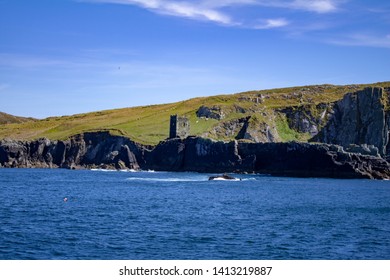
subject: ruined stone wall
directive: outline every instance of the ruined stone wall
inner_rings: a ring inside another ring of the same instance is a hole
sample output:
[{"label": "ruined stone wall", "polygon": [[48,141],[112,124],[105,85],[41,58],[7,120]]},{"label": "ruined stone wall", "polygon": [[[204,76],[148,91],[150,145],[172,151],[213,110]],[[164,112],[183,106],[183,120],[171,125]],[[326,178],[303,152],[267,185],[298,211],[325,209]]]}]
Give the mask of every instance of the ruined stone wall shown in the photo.
[{"label": "ruined stone wall", "polygon": [[176,115],[172,115],[170,119],[170,130],[169,137],[170,139],[177,138],[185,138],[189,136],[190,128],[189,120],[185,117],[181,117]]}]

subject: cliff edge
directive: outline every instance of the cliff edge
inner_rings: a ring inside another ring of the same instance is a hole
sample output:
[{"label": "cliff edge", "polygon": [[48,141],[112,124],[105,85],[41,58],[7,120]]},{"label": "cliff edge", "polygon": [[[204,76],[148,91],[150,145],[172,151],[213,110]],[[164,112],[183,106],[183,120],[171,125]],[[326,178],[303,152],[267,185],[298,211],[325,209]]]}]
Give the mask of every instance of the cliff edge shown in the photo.
[{"label": "cliff edge", "polygon": [[0,141],[0,167],[55,168],[68,168],[72,169],[87,168],[132,169],[150,169],[162,171],[188,171],[213,173],[218,172],[237,172],[260,173],[281,176],[306,177],[351,178],[390,179],[390,166],[388,162],[380,157],[347,152],[340,146],[328,144],[315,144],[291,142],[287,143],[248,143],[236,141],[227,142],[217,141],[196,137],[189,137],[185,139],[176,138],[160,142],[157,146],[153,147],[140,145],[124,137],[110,135],[107,131],[77,135],[66,141],[52,141],[45,139],[28,142],[9,140]]}]

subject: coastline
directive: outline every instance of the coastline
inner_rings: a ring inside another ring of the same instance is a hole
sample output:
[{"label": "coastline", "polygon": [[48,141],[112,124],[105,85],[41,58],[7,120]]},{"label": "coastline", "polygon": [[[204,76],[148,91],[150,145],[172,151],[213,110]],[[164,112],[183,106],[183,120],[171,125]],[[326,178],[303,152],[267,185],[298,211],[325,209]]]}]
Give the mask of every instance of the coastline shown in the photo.
[{"label": "coastline", "polygon": [[251,143],[240,141],[225,142],[190,136],[185,139],[176,138],[163,141],[154,147],[142,145],[122,136],[115,136],[105,132],[92,132],[76,135],[65,141],[52,141],[48,139],[41,139],[33,141],[0,140],[0,167],[11,168],[44,168],[91,169],[145,170],[211,173],[257,173],[293,177],[352,178],[379,179],[390,179],[390,164],[381,157],[356,153],[347,152],[340,146],[331,144],[290,142],[284,143]]}]

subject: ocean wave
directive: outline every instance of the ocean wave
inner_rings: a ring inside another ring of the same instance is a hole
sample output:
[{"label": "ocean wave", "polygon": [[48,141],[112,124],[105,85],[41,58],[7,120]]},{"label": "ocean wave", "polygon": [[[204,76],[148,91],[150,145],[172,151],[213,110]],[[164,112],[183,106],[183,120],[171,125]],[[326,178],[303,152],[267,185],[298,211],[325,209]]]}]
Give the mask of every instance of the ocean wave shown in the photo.
[{"label": "ocean wave", "polygon": [[206,181],[209,179],[207,178],[196,179],[182,178],[145,178],[135,177],[131,177],[126,179],[128,181],[144,181],[167,182],[193,182]]},{"label": "ocean wave", "polygon": [[117,172],[117,170],[113,169],[98,169],[94,168],[89,170],[93,171],[106,172]]}]

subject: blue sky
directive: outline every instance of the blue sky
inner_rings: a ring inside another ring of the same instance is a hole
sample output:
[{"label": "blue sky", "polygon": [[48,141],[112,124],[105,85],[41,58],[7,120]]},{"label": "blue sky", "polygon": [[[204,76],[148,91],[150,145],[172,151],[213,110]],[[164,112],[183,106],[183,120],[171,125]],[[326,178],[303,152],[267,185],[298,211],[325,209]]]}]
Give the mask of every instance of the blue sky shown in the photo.
[{"label": "blue sky", "polygon": [[132,106],[173,102],[194,97],[289,86],[330,83],[335,84],[366,83],[390,80],[390,1],[364,0],[196,0],[0,0],[0,110],[11,114],[41,118]]}]

